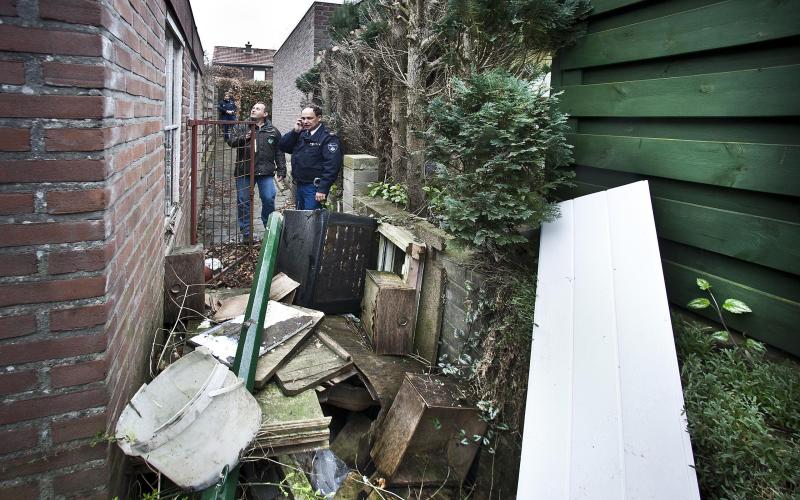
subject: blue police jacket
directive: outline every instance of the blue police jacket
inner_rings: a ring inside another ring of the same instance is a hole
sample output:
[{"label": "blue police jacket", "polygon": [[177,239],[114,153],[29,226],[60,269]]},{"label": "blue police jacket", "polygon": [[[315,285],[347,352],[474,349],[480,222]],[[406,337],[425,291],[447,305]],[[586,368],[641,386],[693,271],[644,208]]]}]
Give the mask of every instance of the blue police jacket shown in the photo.
[{"label": "blue police jacket", "polygon": [[[219,101],[218,107],[219,115],[219,120],[236,120],[237,118],[235,113],[237,108],[235,103],[231,100],[226,100],[224,99]],[[234,114],[227,114],[227,111],[234,111]]]},{"label": "blue police jacket", "polygon": [[327,130],[324,124],[321,124],[313,135],[309,135],[309,131],[304,130],[300,132],[291,131],[283,135],[279,143],[280,149],[286,153],[291,154],[292,177],[299,183],[313,183],[316,178],[320,179],[316,191],[327,195],[332,184],[336,181],[342,165],[342,151],[339,138],[333,133]]}]

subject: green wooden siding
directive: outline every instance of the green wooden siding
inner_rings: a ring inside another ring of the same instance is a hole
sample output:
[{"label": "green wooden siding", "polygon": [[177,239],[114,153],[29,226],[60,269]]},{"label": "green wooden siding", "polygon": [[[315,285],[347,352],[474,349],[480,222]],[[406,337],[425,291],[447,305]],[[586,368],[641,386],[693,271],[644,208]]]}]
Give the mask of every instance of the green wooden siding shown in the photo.
[{"label": "green wooden siding", "polygon": [[749,303],[755,313],[731,318],[732,327],[800,356],[800,119],[800,0],[650,0],[597,0],[585,34],[574,46],[558,54],[553,65],[553,85],[562,92],[560,107],[571,115],[569,141],[575,148],[576,186],[569,195],[589,193],[643,179],[649,179],[669,299],[680,306],[702,293],[694,286],[697,276],[708,279],[722,298],[737,297]]}]

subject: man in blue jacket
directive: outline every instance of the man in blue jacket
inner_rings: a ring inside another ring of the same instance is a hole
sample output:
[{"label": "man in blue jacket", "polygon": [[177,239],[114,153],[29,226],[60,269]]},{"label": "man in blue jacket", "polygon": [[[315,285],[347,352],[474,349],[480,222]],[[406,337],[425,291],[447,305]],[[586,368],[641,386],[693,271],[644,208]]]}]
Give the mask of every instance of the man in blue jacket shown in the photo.
[{"label": "man in blue jacket", "polygon": [[[219,101],[218,108],[220,120],[228,121],[232,121],[236,120],[236,115],[237,107],[232,98],[230,91],[226,91],[224,95],[224,99]],[[228,138],[231,125],[225,125],[223,126],[225,140],[229,139]]]},{"label": "man in blue jacket", "polygon": [[322,111],[318,106],[310,106],[303,109],[293,129],[282,137],[279,144],[281,150],[291,155],[292,176],[297,186],[296,208],[300,210],[310,210],[322,208],[321,203],[326,200],[331,187],[336,180],[342,165],[342,152],[340,140],[321,123]]}]

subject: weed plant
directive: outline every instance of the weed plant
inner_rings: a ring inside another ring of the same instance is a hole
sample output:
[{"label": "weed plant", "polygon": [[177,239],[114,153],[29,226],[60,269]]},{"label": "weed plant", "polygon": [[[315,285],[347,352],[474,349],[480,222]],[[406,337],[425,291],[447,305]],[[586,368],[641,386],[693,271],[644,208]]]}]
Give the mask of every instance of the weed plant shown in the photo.
[{"label": "weed plant", "polygon": [[685,404],[701,493],[706,499],[800,499],[800,366],[789,361],[771,362],[762,353],[739,346],[722,347],[718,340],[694,324],[675,320],[676,345],[680,362]]}]

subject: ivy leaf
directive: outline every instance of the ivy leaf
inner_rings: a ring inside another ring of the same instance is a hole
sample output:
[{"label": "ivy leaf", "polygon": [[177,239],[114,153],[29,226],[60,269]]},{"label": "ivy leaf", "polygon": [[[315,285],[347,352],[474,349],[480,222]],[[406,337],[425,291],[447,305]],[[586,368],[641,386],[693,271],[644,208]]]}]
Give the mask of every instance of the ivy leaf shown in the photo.
[{"label": "ivy leaf", "polygon": [[730,336],[728,331],[722,330],[724,331],[716,331],[711,334],[711,337],[716,341],[717,341],[721,343],[728,343],[730,340]]},{"label": "ivy leaf", "polygon": [[442,425],[438,417],[434,417],[436,418],[433,418],[432,423],[435,429],[438,431],[442,429]]},{"label": "ivy leaf", "polygon": [[708,290],[712,288],[710,283],[706,280],[701,278],[697,278],[696,282],[698,286],[701,290]]},{"label": "ivy leaf", "polygon": [[722,306],[726,310],[734,314],[749,313],[753,311],[743,302],[737,299],[728,298],[730,299],[726,299]]},{"label": "ivy leaf", "polygon": [[691,309],[704,309],[710,306],[710,301],[706,298],[697,298],[687,303],[687,307]]}]

